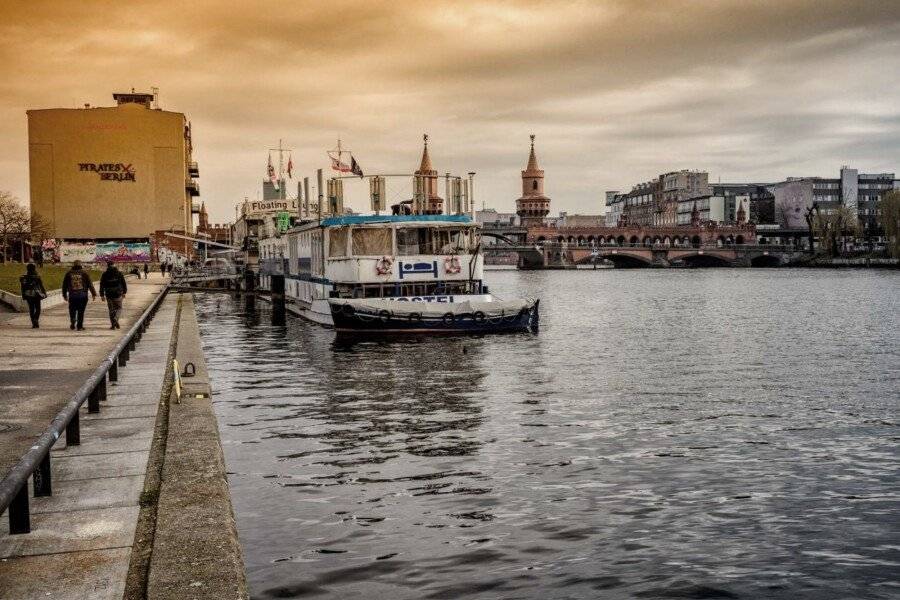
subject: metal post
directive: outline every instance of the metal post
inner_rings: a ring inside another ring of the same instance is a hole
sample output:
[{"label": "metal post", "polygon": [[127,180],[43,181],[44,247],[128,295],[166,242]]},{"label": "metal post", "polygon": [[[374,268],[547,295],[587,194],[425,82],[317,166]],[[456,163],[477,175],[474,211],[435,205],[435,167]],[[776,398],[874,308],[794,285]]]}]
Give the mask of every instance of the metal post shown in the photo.
[{"label": "metal post", "polygon": [[66,427],[66,443],[67,447],[80,445],[80,435],[79,414],[76,412]]},{"label": "metal post", "polygon": [[34,497],[52,496],[51,470],[50,455],[49,449],[39,466],[33,473],[33,479]]},{"label": "metal post", "polygon": [[100,412],[100,397],[99,386],[94,388],[90,394],[88,398],[88,412],[93,414]]},{"label": "metal post", "polygon": [[318,220],[322,220],[323,208],[324,195],[323,188],[323,169],[317,169],[317,183],[318,205]]},{"label": "metal post", "polygon": [[107,393],[106,376],[104,375],[97,387],[99,391],[99,395],[100,401],[107,401]]},{"label": "metal post", "polygon": [[110,382],[117,382],[118,378],[118,360],[113,360],[108,372]]},{"label": "metal post", "polygon": [[303,199],[303,213],[301,216],[302,219],[310,219],[309,186],[309,178],[304,176],[303,184],[304,188]]},{"label": "metal post", "polygon": [[118,357],[118,363],[120,367],[125,367],[129,358],[129,349],[126,345],[121,351]]},{"label": "metal post", "polygon": [[27,487],[23,485],[18,492],[8,508],[9,518],[9,528],[10,534],[23,534],[30,533],[30,516],[28,494]]}]

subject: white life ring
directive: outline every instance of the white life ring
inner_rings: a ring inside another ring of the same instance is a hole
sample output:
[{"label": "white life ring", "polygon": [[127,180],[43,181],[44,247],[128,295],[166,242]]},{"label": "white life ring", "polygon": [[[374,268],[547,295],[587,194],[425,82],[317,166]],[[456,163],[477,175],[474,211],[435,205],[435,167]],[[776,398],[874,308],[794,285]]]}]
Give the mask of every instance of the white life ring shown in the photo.
[{"label": "white life ring", "polygon": [[461,272],[461,265],[458,257],[454,256],[447,256],[444,261],[445,271],[448,274],[457,274]]},{"label": "white life ring", "polygon": [[391,273],[392,269],[393,261],[392,257],[384,256],[376,262],[375,267],[376,273],[379,275],[385,275]]}]

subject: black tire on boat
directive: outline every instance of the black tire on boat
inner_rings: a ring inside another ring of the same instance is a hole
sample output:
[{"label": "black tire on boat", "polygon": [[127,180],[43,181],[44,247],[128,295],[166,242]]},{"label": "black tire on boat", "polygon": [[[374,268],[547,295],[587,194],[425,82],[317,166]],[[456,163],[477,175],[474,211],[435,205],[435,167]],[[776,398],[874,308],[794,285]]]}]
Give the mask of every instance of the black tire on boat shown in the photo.
[{"label": "black tire on boat", "polygon": [[382,322],[386,322],[390,320],[391,314],[388,310],[384,309],[383,309],[378,312],[378,316],[379,318]]},{"label": "black tire on boat", "polygon": [[454,323],[456,318],[454,314],[452,312],[448,312],[443,315],[442,319],[442,323],[445,325],[450,325]]},{"label": "black tire on boat", "polygon": [[335,314],[341,312],[343,306],[335,304],[331,304],[330,307],[331,312]]},{"label": "black tire on boat", "polygon": [[409,321],[416,322],[420,322],[422,321],[422,317],[421,313],[417,312],[413,312],[408,315],[408,317]]},{"label": "black tire on boat", "polygon": [[484,323],[485,319],[485,315],[484,312],[480,311],[475,311],[472,315],[472,319],[474,322],[479,324]]},{"label": "black tire on boat", "polygon": [[354,315],[356,311],[354,307],[349,304],[345,304],[340,307],[340,309],[344,314],[348,316],[352,316]]}]

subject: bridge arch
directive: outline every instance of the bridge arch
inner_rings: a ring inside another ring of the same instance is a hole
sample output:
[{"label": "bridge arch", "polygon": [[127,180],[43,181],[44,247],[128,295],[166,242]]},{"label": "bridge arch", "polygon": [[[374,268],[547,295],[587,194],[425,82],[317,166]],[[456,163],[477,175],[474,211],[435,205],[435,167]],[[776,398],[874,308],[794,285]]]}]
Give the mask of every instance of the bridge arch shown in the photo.
[{"label": "bridge arch", "polygon": [[621,268],[625,269],[632,268],[644,268],[652,266],[650,260],[642,257],[629,254],[616,254],[605,252],[601,256],[613,264],[615,268]]},{"label": "bridge arch", "polygon": [[639,243],[639,239],[638,236],[634,235],[632,235],[629,240],[629,244],[637,244]]},{"label": "bridge arch", "polygon": [[744,236],[739,234],[735,239],[735,243],[738,245],[742,245],[746,242]]},{"label": "bridge arch", "polygon": [[696,248],[696,247],[700,247],[701,243],[701,239],[699,235],[694,235],[690,240],[691,245]]},{"label": "bridge arch", "polygon": [[722,247],[726,244],[724,236],[720,235],[716,238],[716,243],[717,247]]},{"label": "bridge arch", "polygon": [[578,246],[583,246],[585,242],[585,240],[584,236],[580,235],[578,237],[577,235],[576,241]]},{"label": "bridge arch", "polygon": [[729,260],[715,254],[702,253],[684,255],[680,259],[687,265],[693,267],[699,267],[703,268],[708,267],[728,267],[732,266],[732,262]]},{"label": "bridge arch", "polygon": [[546,241],[546,238],[543,236],[539,236],[536,241],[538,244],[542,243]]},{"label": "bridge arch", "polygon": [[771,268],[780,267],[782,263],[780,257],[772,255],[759,255],[750,259],[750,266],[754,268]]},{"label": "bridge arch", "polygon": [[663,240],[663,243],[666,247],[670,247],[672,244],[672,240],[669,236],[665,236]]},{"label": "bridge arch", "polygon": [[622,235],[620,235],[616,240],[616,244],[620,246],[624,245],[625,243],[625,237]]},{"label": "bridge arch", "polygon": [[563,243],[565,240],[565,238],[561,235],[557,237],[557,242],[559,243]]}]

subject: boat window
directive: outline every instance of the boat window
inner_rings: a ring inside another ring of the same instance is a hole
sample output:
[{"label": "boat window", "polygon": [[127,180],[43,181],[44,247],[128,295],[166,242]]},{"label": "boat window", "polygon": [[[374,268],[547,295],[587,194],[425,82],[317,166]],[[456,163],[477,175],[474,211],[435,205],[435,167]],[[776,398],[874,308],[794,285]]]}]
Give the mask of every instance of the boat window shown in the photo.
[{"label": "boat window", "polygon": [[434,254],[460,254],[465,253],[468,247],[468,236],[466,230],[454,229],[435,229],[432,234],[432,246]]},{"label": "boat window", "polygon": [[349,227],[341,227],[339,228],[334,228],[329,230],[329,257],[342,257],[347,256],[347,245],[349,234]]},{"label": "boat window", "polygon": [[392,244],[391,229],[384,227],[379,228],[354,228],[352,231],[352,254],[355,256],[377,256],[392,255]]},{"label": "boat window", "polygon": [[466,229],[438,228],[397,228],[397,234],[398,254],[402,256],[416,255],[459,254],[467,253],[471,245],[470,231]]},{"label": "boat window", "polygon": [[428,240],[428,234],[429,230],[426,228],[399,228],[396,230],[397,236],[398,255],[403,256],[430,254]]}]

